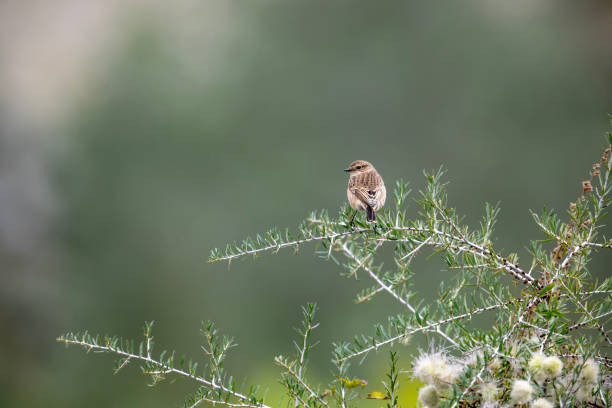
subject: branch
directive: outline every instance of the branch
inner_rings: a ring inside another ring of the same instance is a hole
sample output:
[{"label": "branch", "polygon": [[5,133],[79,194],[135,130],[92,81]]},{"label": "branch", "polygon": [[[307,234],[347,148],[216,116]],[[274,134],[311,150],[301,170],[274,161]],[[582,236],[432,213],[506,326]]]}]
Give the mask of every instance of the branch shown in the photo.
[{"label": "branch", "polygon": [[[306,236],[300,239],[294,240],[287,242],[278,242],[258,248],[246,249],[244,247],[238,248],[236,253],[226,253],[225,255],[221,255],[214,251],[211,255],[208,261],[210,263],[222,261],[230,261],[237,258],[249,255],[257,255],[258,253],[275,250],[277,253],[281,248],[292,247],[298,247],[302,244],[312,242],[331,240],[334,240],[340,237],[363,233],[372,230],[369,228],[358,228],[353,230],[342,232],[333,232],[316,236]],[[270,239],[276,241],[275,237]]]},{"label": "branch", "polygon": [[[569,327],[568,330],[571,331],[584,326],[594,321],[596,321],[600,319],[601,318],[608,316],[612,314],[612,311],[609,311],[598,316],[590,318],[590,319],[580,323],[578,323]],[[595,328],[600,329],[600,326]]]},{"label": "branch", "polygon": [[420,332],[430,331],[434,330],[443,325],[459,320],[467,318],[486,312],[508,306],[510,304],[517,302],[517,298],[506,302],[472,310],[463,314],[449,317],[424,326],[415,328],[380,342],[374,342],[374,344],[361,350],[352,353],[341,358],[336,359],[337,364],[367,353],[373,350],[376,350],[382,346],[387,345],[404,338]]},{"label": "branch", "polygon": [[362,261],[359,260],[348,247],[344,242],[342,248],[346,256],[358,263],[358,266],[363,267],[367,271],[371,278],[375,280],[380,287],[387,292],[410,310],[411,312],[416,314],[416,310],[405,300],[396,293],[379,278],[377,274],[372,271],[369,267],[364,264],[367,259],[367,257]]},{"label": "branch", "polygon": [[589,246],[598,246],[591,243],[591,239],[593,235],[595,223],[600,216],[605,207],[605,203],[608,190],[608,185],[610,174],[612,171],[612,166],[608,165],[608,169],[605,173],[604,179],[600,186],[602,193],[598,194],[599,198],[595,205],[595,213],[590,223],[587,238],[579,244],[573,247],[568,253],[566,257],[561,264],[555,275],[555,279],[557,277],[561,270],[566,268],[575,255],[577,253],[582,249]]},{"label": "branch", "polygon": [[[92,342],[86,341],[86,336],[82,335],[80,340],[63,337],[57,338],[57,341],[62,342],[68,345],[72,344],[81,346],[91,350],[113,353],[129,359],[144,361],[159,367],[163,370],[163,374],[174,374],[191,379],[206,386],[211,389],[224,392],[241,400],[245,404],[240,406],[255,408],[271,408],[263,403],[253,404],[250,398],[240,393],[226,387],[220,384],[215,384],[211,381],[193,374],[173,367],[160,361],[154,359],[148,356],[131,353],[112,346],[108,340],[106,347]],[[223,401],[217,401],[219,404]]]},{"label": "branch", "polygon": [[[274,360],[276,363],[285,369],[287,373],[288,373],[297,380],[302,387],[310,394],[310,398],[314,398],[320,402],[324,406],[328,407],[328,402],[326,401],[310,388],[310,387],[298,374],[292,367],[293,364],[290,364],[285,361],[282,356],[277,356]],[[308,407],[307,403],[305,406]]]},{"label": "branch", "polygon": [[[445,238],[464,245],[453,245],[449,243],[439,243],[439,247],[446,247],[463,252],[468,252],[485,259],[489,259],[496,264],[495,268],[506,271],[523,284],[533,285],[538,283],[533,278],[516,264],[496,253],[478,244],[467,239],[463,234],[459,236],[444,232],[434,228],[392,226],[382,227],[383,237],[377,239],[383,242],[411,242],[407,238],[401,239],[390,239],[386,238],[391,232],[409,232],[415,234],[423,234]],[[308,236],[300,239],[286,242],[278,242],[280,236],[270,236],[266,239],[274,241],[272,243],[258,248],[254,247],[256,241],[248,240],[241,246],[233,249],[237,252],[233,253],[228,249],[224,255],[214,249],[208,262],[228,261],[245,256],[273,250],[277,252],[282,248],[291,247],[297,248],[303,243],[323,241],[334,241],[341,238],[373,231],[371,228],[357,228],[353,230],[341,232],[334,231],[331,227],[337,226],[346,228],[347,224],[340,222],[327,222],[320,219],[311,218],[307,221],[313,224],[319,224],[324,232],[319,235],[313,235],[311,231],[307,231]],[[432,242],[420,242],[424,245],[430,245]],[[261,237],[258,242],[264,241]],[[246,248],[251,245],[251,249]]]},{"label": "branch", "polygon": [[232,403],[227,401],[221,400],[212,399],[205,396],[201,396],[192,404],[187,408],[194,408],[199,405],[203,402],[208,402],[214,406],[218,404],[233,408],[236,407],[261,407],[258,405],[253,405],[249,403]]},{"label": "branch", "polygon": [[[298,349],[299,353],[298,362],[299,369],[298,367],[297,377],[302,380],[303,376],[303,372],[306,362],[306,356],[308,351],[311,347],[308,343],[313,329],[318,328],[318,323],[314,324],[312,323],[316,309],[316,304],[312,303],[303,308],[304,318],[305,316],[304,325],[304,332],[301,334],[303,338],[302,347]],[[298,407],[299,398],[296,394],[295,407]]]},{"label": "branch", "polygon": [[451,407],[451,408],[455,408],[459,402],[463,399],[476,383],[477,379],[478,380],[482,381],[482,375],[487,366],[483,364],[483,366],[470,383],[464,390],[457,400],[454,401],[452,406]]},{"label": "branch", "polygon": [[[559,280],[559,281],[562,286],[566,289],[568,296],[575,304],[579,306],[590,319],[590,321],[596,320],[585,305],[575,296],[570,292],[563,279]],[[608,335],[606,331],[602,325],[598,323],[595,323],[594,326],[598,329],[609,344],[612,344],[612,339]]]}]

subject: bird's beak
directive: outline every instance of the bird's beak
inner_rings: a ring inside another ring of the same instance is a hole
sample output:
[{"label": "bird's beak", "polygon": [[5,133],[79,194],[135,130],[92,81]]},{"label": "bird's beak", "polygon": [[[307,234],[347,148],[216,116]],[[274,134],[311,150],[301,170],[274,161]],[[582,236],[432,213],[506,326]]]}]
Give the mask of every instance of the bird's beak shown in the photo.
[{"label": "bird's beak", "polygon": [[350,169],[348,168],[343,170],[346,172],[350,172]]}]

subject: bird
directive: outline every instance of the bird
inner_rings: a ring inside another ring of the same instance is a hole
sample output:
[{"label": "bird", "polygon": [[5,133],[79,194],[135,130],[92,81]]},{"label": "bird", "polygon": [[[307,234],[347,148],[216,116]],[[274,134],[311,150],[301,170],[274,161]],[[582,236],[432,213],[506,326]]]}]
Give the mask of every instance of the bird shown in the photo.
[{"label": "bird", "polygon": [[347,198],[352,209],[356,210],[351,219],[350,225],[353,224],[355,215],[357,210],[366,210],[366,222],[376,222],[376,212],[382,208],[386,199],[386,189],[382,178],[370,162],[363,160],[356,160],[349,165],[344,171],[350,173],[347,190]]}]

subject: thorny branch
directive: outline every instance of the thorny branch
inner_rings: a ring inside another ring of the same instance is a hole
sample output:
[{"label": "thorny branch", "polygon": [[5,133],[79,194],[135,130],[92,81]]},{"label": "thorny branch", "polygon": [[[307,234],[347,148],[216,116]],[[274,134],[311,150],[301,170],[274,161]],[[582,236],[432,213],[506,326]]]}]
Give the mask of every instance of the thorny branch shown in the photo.
[{"label": "thorny branch", "polygon": [[68,344],[80,345],[90,350],[113,353],[130,359],[143,361],[155,365],[162,369],[164,374],[174,374],[191,379],[213,390],[218,390],[238,398],[243,404],[237,406],[256,408],[272,408],[267,405],[262,403],[258,404],[252,404],[247,396],[232,390],[220,384],[215,384],[214,382],[168,365],[154,359],[147,355],[143,356],[125,351],[107,344],[106,346],[95,344],[91,342],[87,342],[83,336],[81,340],[74,340],[63,337],[58,338],[58,341]]}]

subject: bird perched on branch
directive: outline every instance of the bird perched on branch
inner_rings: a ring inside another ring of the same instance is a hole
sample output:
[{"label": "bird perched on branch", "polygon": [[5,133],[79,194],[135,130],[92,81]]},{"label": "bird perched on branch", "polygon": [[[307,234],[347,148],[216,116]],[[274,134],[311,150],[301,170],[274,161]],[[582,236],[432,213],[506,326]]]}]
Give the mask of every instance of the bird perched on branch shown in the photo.
[{"label": "bird perched on branch", "polygon": [[[354,210],[362,210],[366,212],[366,218],[367,222],[376,222],[376,212],[384,205],[386,198],[386,189],[383,180],[371,163],[363,160],[356,160],[350,164],[348,168],[343,171],[350,173],[347,191],[347,195],[350,205]],[[351,225],[353,223],[356,211],[351,218]]]}]

